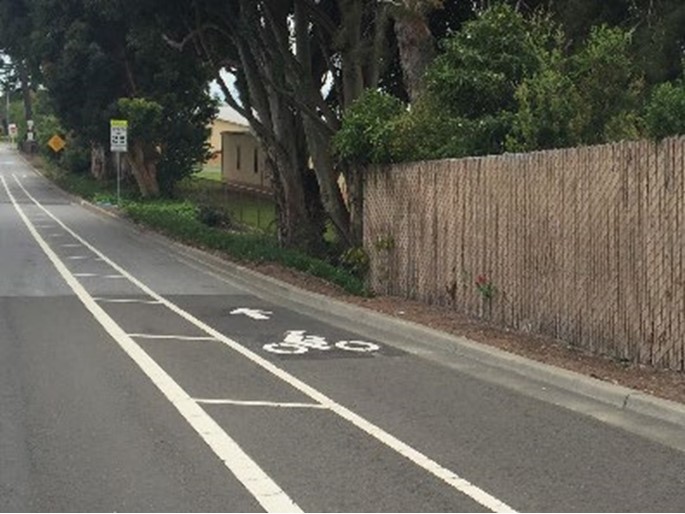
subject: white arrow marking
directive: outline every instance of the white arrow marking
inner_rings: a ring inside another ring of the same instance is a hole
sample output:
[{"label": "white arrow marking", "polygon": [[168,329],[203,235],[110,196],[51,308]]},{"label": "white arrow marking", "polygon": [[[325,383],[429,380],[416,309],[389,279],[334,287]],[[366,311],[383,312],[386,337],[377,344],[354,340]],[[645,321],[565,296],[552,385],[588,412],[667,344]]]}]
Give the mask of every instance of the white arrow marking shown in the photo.
[{"label": "white arrow marking", "polygon": [[230,314],[234,315],[241,314],[245,315],[253,319],[258,320],[266,320],[270,319],[270,315],[273,314],[271,311],[266,311],[257,309],[241,308],[235,308]]}]

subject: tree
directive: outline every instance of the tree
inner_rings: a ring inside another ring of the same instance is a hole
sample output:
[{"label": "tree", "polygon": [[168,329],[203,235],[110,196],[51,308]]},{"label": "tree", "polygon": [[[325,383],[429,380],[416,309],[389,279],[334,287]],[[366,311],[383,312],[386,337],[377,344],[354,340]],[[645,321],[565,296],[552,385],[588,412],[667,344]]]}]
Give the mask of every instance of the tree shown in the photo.
[{"label": "tree", "polygon": [[653,89],[649,102],[646,107],[645,119],[648,133],[651,137],[658,139],[670,136],[685,134],[685,79],[682,78],[674,82],[668,82],[660,84]]},{"label": "tree", "polygon": [[[461,30],[443,41],[444,52],[437,57],[427,72],[425,103],[415,109],[420,119],[428,121],[431,112],[443,127],[436,135],[441,139],[433,142],[432,152],[436,157],[449,156],[477,155],[503,152],[506,137],[510,130],[514,112],[517,106],[515,95],[517,88],[522,81],[536,73],[540,67],[540,45],[542,36],[534,36],[535,26],[509,6],[502,4],[485,11],[475,19],[464,24]],[[418,130],[425,129],[425,123],[408,126]]]},{"label": "tree", "polygon": [[[214,105],[208,94],[208,74],[203,65],[190,58],[181,58],[164,44],[156,20],[157,4],[151,0],[123,0],[117,4],[109,2],[34,0],[32,14],[35,26],[41,29],[34,32],[47,86],[57,114],[65,129],[78,134],[93,147],[94,162],[102,161],[109,142],[109,119],[118,117],[119,98],[141,98],[149,105],[157,104],[162,107],[160,133],[152,133],[143,153],[136,150],[136,158],[150,159],[143,164],[131,167],[142,196],[155,196],[162,192],[170,193],[175,180],[191,172],[193,165],[204,160],[207,149],[205,143],[208,123],[214,113]],[[155,172],[149,177],[144,171]]]},{"label": "tree", "polygon": [[10,58],[5,76],[7,82],[5,85],[8,90],[17,89],[21,91],[24,108],[25,119],[33,119],[32,93],[35,89],[34,85],[35,79],[39,74],[38,64],[32,51],[31,44],[32,22],[30,15],[28,0],[0,0],[0,50]]},{"label": "tree", "polygon": [[569,60],[569,75],[581,97],[581,103],[585,109],[587,118],[583,124],[581,139],[584,144],[594,144],[626,138],[634,138],[638,133],[637,121],[630,114],[638,111],[641,106],[644,85],[640,77],[633,57],[632,32],[602,25],[592,28],[585,44]]},{"label": "tree", "polygon": [[[236,75],[239,97],[234,98],[229,88],[224,87],[228,102],[245,115],[267,152],[273,171],[280,222],[279,236],[283,244],[315,248],[320,245],[319,220],[311,220],[306,205],[305,182],[307,163],[311,159],[322,204],[342,243],[352,245],[361,241],[361,199],[359,170],[344,166],[338,170],[331,154],[331,138],[339,128],[341,115],[367,87],[374,87],[378,84],[386,58],[387,4],[373,0],[346,0],[238,1],[231,4],[199,0],[190,7],[183,1],[176,6],[179,10],[186,6],[185,18],[191,27],[190,31],[170,33],[168,40],[179,49],[198,48],[205,61],[213,65],[217,74],[224,66]],[[337,181],[340,171],[345,175],[350,195],[346,204]]]}]

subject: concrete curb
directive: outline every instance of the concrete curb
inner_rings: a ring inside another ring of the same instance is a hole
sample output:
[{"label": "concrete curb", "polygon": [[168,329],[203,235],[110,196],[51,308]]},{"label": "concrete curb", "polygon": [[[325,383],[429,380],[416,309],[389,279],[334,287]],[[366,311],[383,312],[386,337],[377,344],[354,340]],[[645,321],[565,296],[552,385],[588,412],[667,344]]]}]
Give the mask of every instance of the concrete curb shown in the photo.
[{"label": "concrete curb", "polygon": [[463,337],[455,336],[421,325],[347,303],[316,293],[311,292],[254,271],[200,250],[164,238],[164,242],[184,254],[193,254],[207,265],[209,261],[233,281],[261,296],[268,296],[273,302],[275,297],[296,305],[321,318],[349,328],[350,318],[365,331],[378,338],[407,341],[411,344],[437,346],[457,356],[518,375],[533,381],[576,394],[621,410],[661,420],[685,428],[685,405],[649,395],[640,391],[602,381],[585,375],[532,360]]},{"label": "concrete curb", "polygon": [[[399,319],[306,290],[241,266],[205,251],[176,242],[151,230],[147,235],[152,237],[160,244],[175,249],[178,253],[209,267],[242,287],[265,299],[286,301],[299,310],[304,310],[339,326],[349,327],[349,321],[354,320],[355,325],[376,338],[403,342],[416,347],[437,347],[463,359],[520,376],[531,381],[587,398],[623,411],[649,417],[685,428],[685,405],[653,396],[640,391],[609,383],[578,373],[531,360],[463,337],[454,336],[411,322]],[[90,210],[129,223],[132,228],[137,226],[115,213],[63,191],[66,195]],[[35,172],[44,175],[27,161]]]}]

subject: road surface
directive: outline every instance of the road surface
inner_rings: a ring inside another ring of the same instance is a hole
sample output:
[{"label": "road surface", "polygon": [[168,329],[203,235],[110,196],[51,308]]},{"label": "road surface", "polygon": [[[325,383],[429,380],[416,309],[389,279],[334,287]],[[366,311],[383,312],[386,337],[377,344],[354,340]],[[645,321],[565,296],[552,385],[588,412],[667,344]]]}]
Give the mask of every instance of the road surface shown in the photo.
[{"label": "road surface", "polygon": [[287,287],[253,288],[249,274],[240,275],[236,268],[89,209],[57,190],[7,147],[0,148],[0,511],[511,511],[685,511],[685,447],[676,427],[597,405],[589,416],[574,406],[588,403],[568,391],[549,391],[544,387],[465,365],[459,355],[425,341],[413,345],[363,329],[353,320],[290,301]]}]

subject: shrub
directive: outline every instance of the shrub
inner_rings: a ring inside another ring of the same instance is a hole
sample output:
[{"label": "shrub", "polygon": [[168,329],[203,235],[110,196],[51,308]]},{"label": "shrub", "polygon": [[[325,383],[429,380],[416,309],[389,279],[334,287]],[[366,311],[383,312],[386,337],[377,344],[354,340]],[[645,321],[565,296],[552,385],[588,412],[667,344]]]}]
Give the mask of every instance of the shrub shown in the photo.
[{"label": "shrub", "polygon": [[657,139],[675,135],[685,134],[685,80],[682,79],[674,83],[665,83],[657,85],[653,90],[645,111],[645,123],[647,132],[650,137]]},{"label": "shrub", "polygon": [[341,129],[337,132],[333,139],[333,148],[338,157],[345,161],[361,164],[390,162],[392,158],[391,148],[393,139],[392,120],[399,116],[403,111],[404,107],[401,101],[391,95],[377,90],[369,89],[347,109],[343,117]]}]

